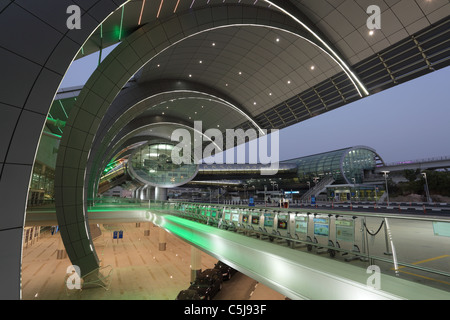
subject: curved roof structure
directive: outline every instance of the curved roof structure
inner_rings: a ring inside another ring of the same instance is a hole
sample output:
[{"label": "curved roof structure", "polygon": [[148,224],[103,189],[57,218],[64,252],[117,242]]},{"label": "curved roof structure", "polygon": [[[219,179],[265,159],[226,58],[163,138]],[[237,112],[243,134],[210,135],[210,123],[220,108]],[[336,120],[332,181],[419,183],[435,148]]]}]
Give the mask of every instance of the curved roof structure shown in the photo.
[{"label": "curved roof structure", "polygon": [[341,149],[286,161],[282,163],[295,163],[297,166],[297,175],[300,181],[311,180],[316,177],[320,179],[328,177],[332,177],[335,181],[349,184],[362,183],[363,180],[364,170],[373,170],[385,163],[373,148],[363,146],[357,146],[348,148]]}]

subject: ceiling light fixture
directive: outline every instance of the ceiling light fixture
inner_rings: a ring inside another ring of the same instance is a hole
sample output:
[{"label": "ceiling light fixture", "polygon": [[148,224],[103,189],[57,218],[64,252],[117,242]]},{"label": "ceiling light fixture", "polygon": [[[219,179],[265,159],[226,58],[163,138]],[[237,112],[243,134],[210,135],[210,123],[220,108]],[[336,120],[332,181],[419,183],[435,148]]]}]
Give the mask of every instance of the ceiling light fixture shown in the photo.
[{"label": "ceiling light fixture", "polygon": [[159,17],[161,10],[164,0],[161,0],[161,1],[157,14],[156,18],[160,18]]},{"label": "ceiling light fixture", "polygon": [[143,0],[143,1],[140,14],[139,18],[138,25],[141,25],[141,22],[144,9],[146,0]]}]

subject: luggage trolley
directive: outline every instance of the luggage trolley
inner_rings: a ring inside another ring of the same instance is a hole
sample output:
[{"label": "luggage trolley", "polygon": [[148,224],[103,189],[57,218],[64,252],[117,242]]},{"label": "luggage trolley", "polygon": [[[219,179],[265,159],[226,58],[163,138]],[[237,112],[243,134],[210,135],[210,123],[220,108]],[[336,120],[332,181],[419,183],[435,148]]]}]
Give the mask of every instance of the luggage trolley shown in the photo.
[{"label": "luggage trolley", "polygon": [[205,216],[204,214],[203,219],[207,225],[209,224],[211,216],[211,205],[207,205],[206,207],[205,205]]},{"label": "luggage trolley", "polygon": [[[286,238],[291,238],[289,229],[290,223],[290,213],[288,212],[279,211],[276,216],[276,234],[279,236]],[[288,246],[290,246],[291,242],[289,239],[281,239],[281,241],[287,240],[286,241]]]},{"label": "luggage trolley", "polygon": [[[293,216],[294,222],[294,239],[304,241],[312,242],[310,237],[308,235],[308,230],[309,214],[304,214],[298,213]],[[309,244],[307,245],[308,251],[312,251],[312,246]],[[295,242],[293,247],[295,248]]]},{"label": "luggage trolley", "polygon": [[[334,247],[334,243],[333,242],[330,238],[330,230],[331,220],[332,214],[324,215],[321,217],[316,218],[318,214],[314,214],[314,240],[313,240],[315,244],[319,244],[319,242],[316,236],[322,237],[326,237],[327,239],[327,246],[330,247]],[[328,253],[331,257],[334,257],[336,252],[335,250],[329,249],[322,250],[323,248],[322,247],[318,247],[316,252],[320,254],[324,253]]]},{"label": "luggage trolley", "polygon": [[197,209],[196,205],[190,205],[189,208],[189,214],[190,218],[194,220],[195,219],[197,218]]},{"label": "luggage trolley", "polygon": [[209,225],[215,226],[217,227],[219,223],[219,214],[220,210],[218,207],[214,206],[213,205],[210,209],[210,214]]},{"label": "luggage trolley", "polygon": [[231,218],[231,209],[228,207],[224,207],[222,215],[221,224],[221,228],[228,230],[229,229],[232,227]]},{"label": "luggage trolley", "polygon": [[238,229],[240,217],[240,210],[237,208],[231,208],[230,213],[231,213],[230,222],[230,228],[234,230],[235,231],[239,230]]},{"label": "luggage trolley", "polygon": [[[358,246],[355,242],[355,221],[357,217],[353,216],[351,220],[349,219],[345,219],[337,220],[341,216],[336,216],[335,227],[336,225],[336,247],[341,249],[341,242],[351,243],[351,251],[355,253],[353,256],[344,258],[348,262],[350,261],[360,259],[360,250]],[[341,256],[348,255],[348,252],[344,252]]]},{"label": "luggage trolley", "polygon": [[244,233],[251,229],[251,215],[249,211],[244,209],[241,215],[240,227],[241,229]]},{"label": "luggage trolley", "polygon": [[[260,214],[258,211],[260,210],[252,210],[251,213],[251,224],[249,225],[251,230],[253,231],[257,231],[261,232],[262,230],[261,226],[260,225],[261,219]],[[258,235],[257,232],[256,235]]]},{"label": "luggage trolley", "polygon": [[274,224],[275,216],[275,212],[270,210],[264,209],[261,212],[262,226],[264,234],[262,235],[266,238],[263,239],[268,239],[272,242],[275,238],[273,237],[276,233],[275,227]]}]

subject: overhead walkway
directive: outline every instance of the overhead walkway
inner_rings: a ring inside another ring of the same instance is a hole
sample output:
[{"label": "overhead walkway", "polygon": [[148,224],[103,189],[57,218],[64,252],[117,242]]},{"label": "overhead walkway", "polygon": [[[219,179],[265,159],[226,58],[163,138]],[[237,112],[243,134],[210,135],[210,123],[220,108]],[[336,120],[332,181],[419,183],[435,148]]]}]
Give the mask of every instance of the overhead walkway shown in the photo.
[{"label": "overhead walkway", "polygon": [[427,170],[446,169],[450,168],[450,157],[440,157],[436,158],[432,158],[412,161],[406,161],[386,164],[385,166],[379,167],[375,169],[375,173],[379,173],[380,174],[384,171],[392,171],[390,172],[409,170],[415,170],[419,169],[422,170]]},{"label": "overhead walkway", "polygon": [[[450,299],[450,292],[421,284],[382,271],[378,279],[381,289],[368,285],[371,274],[353,262],[365,261],[365,265],[381,265],[385,263],[393,265],[397,274],[407,267],[416,267],[417,271],[429,271],[442,278],[441,282],[450,284],[450,275],[447,270],[432,270],[406,262],[399,247],[396,253],[392,240],[391,229],[386,227],[399,217],[391,215],[378,215],[364,213],[314,210],[297,210],[254,208],[231,206],[178,203],[161,203],[157,204],[144,202],[132,205],[104,204],[89,210],[89,223],[152,222],[207,253],[229,264],[247,275],[292,299]],[[438,218],[402,217],[401,225],[413,222],[435,222],[448,223],[450,219]],[[375,245],[371,245],[364,233],[360,234],[358,229],[361,225],[369,232],[376,235]],[[400,238],[400,233],[394,230],[394,239],[399,243],[410,241],[411,231],[404,238]],[[322,255],[340,256],[349,262],[323,257]],[[440,249],[449,247],[441,244],[450,238],[442,238]],[[422,253],[415,251],[415,259],[420,259]],[[383,251],[391,255],[383,257]],[[297,250],[304,245],[305,250]],[[418,243],[411,243],[416,248]],[[337,231],[344,232],[338,235]]]}]

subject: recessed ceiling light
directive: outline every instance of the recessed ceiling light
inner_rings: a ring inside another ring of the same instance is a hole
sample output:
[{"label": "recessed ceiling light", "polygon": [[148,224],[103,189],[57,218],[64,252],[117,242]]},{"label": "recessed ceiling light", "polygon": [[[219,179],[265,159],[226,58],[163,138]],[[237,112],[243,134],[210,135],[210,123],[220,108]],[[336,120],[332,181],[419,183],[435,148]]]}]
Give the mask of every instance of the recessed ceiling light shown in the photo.
[{"label": "recessed ceiling light", "polygon": [[215,46],[217,44],[214,42],[213,41],[212,46]]},{"label": "recessed ceiling light", "polygon": [[270,91],[269,96],[272,96],[272,93]]},{"label": "recessed ceiling light", "polygon": [[201,64],[204,62],[201,60],[198,62]]},{"label": "recessed ceiling light", "polygon": [[256,102],[252,103],[255,105],[258,103]]},{"label": "recessed ceiling light", "polygon": [[289,80],[288,79],[287,84],[291,84],[291,81]]},{"label": "recessed ceiling light", "polygon": [[239,71],[239,75],[242,75],[242,73],[243,72]]},{"label": "recessed ceiling light", "polygon": [[217,125],[217,127],[220,127],[220,125]]},{"label": "recessed ceiling light", "polygon": [[374,35],[374,31],[372,30],[370,30],[369,33],[370,36]]},{"label": "recessed ceiling light", "polygon": [[159,69],[160,65],[160,64],[158,64],[157,66]]},{"label": "recessed ceiling light", "polygon": [[280,42],[280,38],[276,38],[276,42]]},{"label": "recessed ceiling light", "polygon": [[313,64],[311,67],[311,70],[315,70],[315,66]]},{"label": "recessed ceiling light", "polygon": [[164,112],[162,112],[162,115],[164,115]]},{"label": "recessed ceiling light", "polygon": [[228,83],[226,83],[225,86],[228,87]]},{"label": "recessed ceiling light", "polygon": [[192,76],[190,73],[189,75],[190,79]]}]

